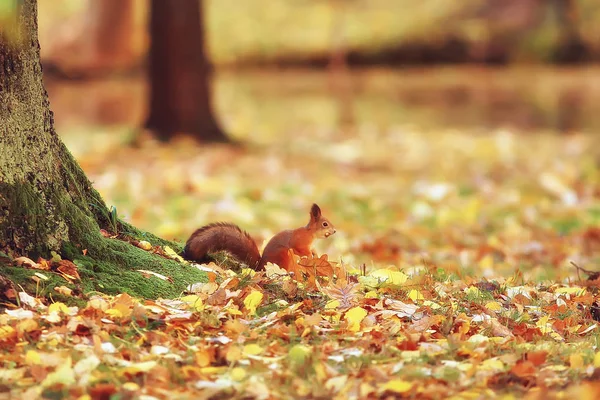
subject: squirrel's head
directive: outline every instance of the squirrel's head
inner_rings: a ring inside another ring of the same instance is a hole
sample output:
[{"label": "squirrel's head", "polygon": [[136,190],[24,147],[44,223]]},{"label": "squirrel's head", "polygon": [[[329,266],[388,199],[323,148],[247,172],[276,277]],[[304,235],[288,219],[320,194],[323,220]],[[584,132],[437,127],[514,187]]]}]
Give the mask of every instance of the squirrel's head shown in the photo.
[{"label": "squirrel's head", "polygon": [[320,238],[326,238],[337,232],[332,223],[329,220],[322,216],[321,209],[317,204],[313,204],[310,211],[310,221],[308,226],[315,230],[315,237]]}]

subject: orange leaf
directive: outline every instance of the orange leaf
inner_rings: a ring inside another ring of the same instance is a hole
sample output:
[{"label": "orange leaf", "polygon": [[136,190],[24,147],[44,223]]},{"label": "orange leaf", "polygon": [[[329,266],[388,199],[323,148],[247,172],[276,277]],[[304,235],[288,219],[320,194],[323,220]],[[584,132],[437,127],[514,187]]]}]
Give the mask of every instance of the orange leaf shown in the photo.
[{"label": "orange leaf", "polygon": [[531,361],[527,361],[519,360],[511,369],[512,373],[519,377],[526,377],[530,376],[535,375],[536,371],[535,365]]},{"label": "orange leaf", "polygon": [[537,351],[533,352],[528,352],[526,355],[526,359],[532,363],[536,367],[541,365],[545,363],[548,353],[545,351]]}]

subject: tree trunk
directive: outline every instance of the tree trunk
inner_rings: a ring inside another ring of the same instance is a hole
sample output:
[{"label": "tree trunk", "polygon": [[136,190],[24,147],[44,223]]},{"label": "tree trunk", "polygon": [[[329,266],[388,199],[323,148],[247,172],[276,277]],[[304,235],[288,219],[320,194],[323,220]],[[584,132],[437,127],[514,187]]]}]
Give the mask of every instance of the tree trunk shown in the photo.
[{"label": "tree trunk", "polygon": [[0,221],[0,250],[15,254],[41,255],[60,249],[63,243],[73,242],[85,247],[93,246],[94,239],[100,236],[97,222],[102,213],[108,214],[105,204],[58,137],[53,126],[53,116],[42,80],[37,37],[36,4],[32,0],[23,2],[17,11],[22,25],[15,25],[13,32],[0,40],[0,94],[0,206],[3,211]]},{"label": "tree trunk", "polygon": [[[118,240],[104,238],[100,233],[100,228],[136,233],[135,229],[111,216],[103,200],[55,132],[47,95],[43,85],[37,29],[37,0],[21,0],[14,13],[14,21],[19,21],[0,30],[0,251],[11,258],[24,255],[34,258],[40,256],[48,258],[53,250],[69,260],[79,260],[81,281],[79,286],[80,291],[100,290],[115,293],[123,291],[147,297],[178,294],[192,275],[183,276],[180,264],[158,257]],[[0,258],[0,274],[9,276],[24,285],[32,282],[22,268],[8,267]],[[156,278],[144,282],[136,268],[143,266],[173,277],[175,283],[156,282]],[[161,245],[166,242],[149,235],[145,238]]]},{"label": "tree trunk", "polygon": [[150,95],[149,114],[146,127],[160,138],[166,140],[177,134],[191,135],[202,141],[224,142],[228,139],[216,122],[211,105],[209,85],[210,70],[206,55],[202,9],[199,0],[180,0],[176,2],[161,0],[151,0],[150,19],[150,39],[149,62]]},{"label": "tree trunk", "polygon": [[86,78],[132,69],[141,60],[140,46],[135,44],[140,41],[139,34],[135,29],[135,0],[88,0],[88,4],[84,15],[72,22],[77,28],[68,27],[59,32],[52,40],[50,49],[42,53],[45,65],[50,66],[50,70],[58,73],[67,77]]},{"label": "tree trunk", "polygon": [[554,0],[553,4],[555,8],[559,27],[559,40],[555,55],[556,61],[563,63],[568,63],[585,62],[588,57],[589,51],[579,31],[580,21],[580,14],[578,4],[576,0]]}]

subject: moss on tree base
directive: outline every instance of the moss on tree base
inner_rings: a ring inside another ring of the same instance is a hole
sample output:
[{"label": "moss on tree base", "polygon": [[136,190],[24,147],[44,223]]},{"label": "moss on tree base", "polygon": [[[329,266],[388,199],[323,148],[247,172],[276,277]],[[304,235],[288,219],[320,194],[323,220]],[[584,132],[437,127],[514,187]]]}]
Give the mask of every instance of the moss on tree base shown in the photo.
[{"label": "moss on tree base", "polygon": [[[113,295],[121,293],[127,293],[135,297],[148,298],[171,298],[180,295],[188,285],[198,282],[205,282],[207,278],[205,273],[191,266],[174,261],[141,249],[121,240],[101,238],[105,253],[94,256],[80,254],[73,254],[71,259],[77,266],[80,279],[71,283],[57,273],[21,267],[3,265],[0,274],[10,279],[15,285],[20,286],[29,294],[66,301],[70,301],[53,289],[63,285],[74,290],[75,295],[85,298],[95,291]],[[165,276],[170,279],[167,281],[151,275],[147,275],[137,270],[148,270]],[[33,281],[32,276],[37,273],[41,273],[50,279],[46,280]]]}]

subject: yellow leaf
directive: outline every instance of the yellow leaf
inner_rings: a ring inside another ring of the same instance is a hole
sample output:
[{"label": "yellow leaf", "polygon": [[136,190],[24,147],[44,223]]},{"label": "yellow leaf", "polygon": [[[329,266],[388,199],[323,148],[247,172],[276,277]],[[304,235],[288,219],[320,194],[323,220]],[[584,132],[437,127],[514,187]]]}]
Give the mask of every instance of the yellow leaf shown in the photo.
[{"label": "yellow leaf", "polygon": [[147,251],[152,249],[152,244],[147,241],[141,241],[138,243],[138,247],[144,250],[148,250]]},{"label": "yellow leaf", "polygon": [[348,322],[348,329],[353,332],[358,332],[360,329],[360,324],[362,320],[366,317],[367,311],[360,307],[355,307],[348,310],[345,314],[345,318]]},{"label": "yellow leaf", "polygon": [[186,263],[186,261],[171,248],[169,246],[165,246],[164,249],[166,255],[171,258],[183,263]]},{"label": "yellow leaf", "polygon": [[594,357],[594,367],[596,368],[600,368],[600,351],[596,353]]},{"label": "yellow leaf", "polygon": [[236,361],[239,361],[242,357],[242,353],[239,347],[233,346],[227,350],[226,355],[225,357],[228,362],[232,363]]},{"label": "yellow leaf", "polygon": [[489,236],[487,240],[487,244],[490,246],[498,248],[501,248],[503,245],[497,236],[493,235],[491,236]]},{"label": "yellow leaf", "polygon": [[119,375],[122,376],[126,374],[133,375],[142,372],[148,372],[157,365],[157,361],[147,361],[145,362],[134,363],[119,371]]},{"label": "yellow leaf", "polygon": [[228,368],[229,367],[217,367],[211,366],[209,367],[201,368],[200,370],[202,374],[220,374],[225,373]]},{"label": "yellow leaf", "polygon": [[55,302],[57,303],[52,303],[48,308],[48,313],[57,312],[62,312],[66,314],[69,314],[69,309],[64,303],[60,302]]},{"label": "yellow leaf", "polygon": [[485,256],[480,260],[479,264],[482,269],[492,269],[494,265],[494,261],[492,256],[493,255],[489,254]]},{"label": "yellow leaf", "polygon": [[105,311],[105,313],[109,316],[115,318],[121,318],[123,317],[123,313],[119,310],[115,308],[111,308]]},{"label": "yellow leaf", "polygon": [[245,345],[243,349],[243,353],[247,355],[257,355],[263,352],[263,348],[257,344],[247,344],[249,345]]},{"label": "yellow leaf", "polygon": [[303,365],[310,355],[312,351],[311,347],[299,344],[295,345],[289,350],[288,357],[291,363],[295,365]]},{"label": "yellow leaf", "polygon": [[209,353],[206,349],[199,349],[201,350],[197,351],[195,355],[196,363],[199,367],[206,367],[210,365],[211,363],[211,357]]},{"label": "yellow leaf", "polygon": [[502,371],[506,368],[504,364],[500,359],[496,358],[492,358],[490,359],[486,359],[481,365],[481,369],[489,371]]},{"label": "yellow leaf", "polygon": [[579,369],[584,367],[584,362],[583,358],[581,354],[576,353],[569,356],[569,363],[571,368]]},{"label": "yellow leaf", "polygon": [[340,301],[338,300],[332,300],[325,304],[325,309],[337,309],[340,305]]},{"label": "yellow leaf", "polygon": [[502,309],[502,305],[499,302],[493,301],[491,302],[486,303],[485,307],[489,310],[492,311],[499,311]]},{"label": "yellow leaf", "polygon": [[61,286],[59,287],[54,287],[54,290],[63,295],[68,296],[72,296],[72,289],[69,288],[65,286]]},{"label": "yellow leaf", "polygon": [[256,314],[256,309],[261,303],[263,299],[263,293],[259,291],[255,290],[253,290],[244,300],[244,304],[250,315],[252,315]]},{"label": "yellow leaf", "polygon": [[442,307],[438,304],[434,302],[427,300],[423,303],[424,306],[429,307],[434,310],[441,308]]},{"label": "yellow leaf", "polygon": [[39,365],[43,362],[41,362],[41,357],[39,353],[33,350],[28,350],[25,356],[25,363],[29,365]]},{"label": "yellow leaf", "polygon": [[233,316],[240,316],[244,314],[237,308],[238,307],[234,305],[229,307],[228,307],[223,311],[227,311],[227,313]]},{"label": "yellow leaf", "polygon": [[462,223],[469,225],[476,224],[480,213],[481,201],[476,197],[472,197],[471,199],[461,211],[460,214]]},{"label": "yellow leaf", "polygon": [[411,291],[410,289],[408,296],[411,300],[415,301],[420,300],[424,300],[424,296],[423,295],[420,291],[413,289]]},{"label": "yellow leaf", "polygon": [[389,269],[379,269],[371,272],[368,276],[377,279],[381,283],[396,285],[400,285],[406,282],[408,278],[408,276],[400,271],[393,270]]},{"label": "yellow leaf", "polygon": [[378,298],[379,296],[377,292],[377,291],[372,290],[368,292],[367,292],[364,297],[367,298]]},{"label": "yellow leaf", "polygon": [[382,392],[387,391],[391,391],[397,393],[405,393],[411,390],[413,386],[413,383],[404,380],[398,379],[393,379],[395,380],[388,381],[381,389]]},{"label": "yellow leaf", "polygon": [[39,324],[33,319],[25,319],[20,321],[19,322],[15,328],[18,333],[29,332],[35,331],[39,328]]},{"label": "yellow leaf", "polygon": [[556,288],[555,293],[562,294],[575,294],[573,295],[581,296],[585,294],[585,288],[577,287],[564,287],[560,288]]},{"label": "yellow leaf", "polygon": [[133,382],[125,382],[122,387],[122,389],[123,389],[130,392],[134,392],[140,390],[140,386],[137,383]]},{"label": "yellow leaf", "polygon": [[471,286],[465,290],[466,294],[469,296],[475,297],[479,297],[481,296],[481,292],[478,288],[474,286]]},{"label": "yellow leaf", "polygon": [[546,315],[545,316],[541,318],[537,321],[536,325],[540,330],[543,334],[553,332],[552,328],[549,323],[549,317],[550,316]]},{"label": "yellow leaf", "polygon": [[243,368],[237,367],[236,367],[232,369],[230,374],[231,378],[235,381],[239,381],[243,380],[246,376],[246,372]]},{"label": "yellow leaf", "polygon": [[50,387],[59,384],[66,386],[72,385],[76,382],[74,370],[72,368],[72,360],[68,357],[64,362],[59,365],[55,371],[48,374],[41,384],[43,388],[44,387]]},{"label": "yellow leaf", "polygon": [[256,271],[250,268],[243,268],[241,272],[241,276],[244,277],[248,276],[249,277],[254,277],[254,276],[256,273]]},{"label": "yellow leaf", "polygon": [[313,366],[315,373],[315,375],[318,381],[322,381],[328,377],[328,375],[327,371],[323,365],[323,363],[317,363]]},{"label": "yellow leaf", "polygon": [[184,297],[180,299],[191,306],[194,311],[198,311],[199,312],[204,310],[204,306],[201,298],[197,295],[189,295]]}]

